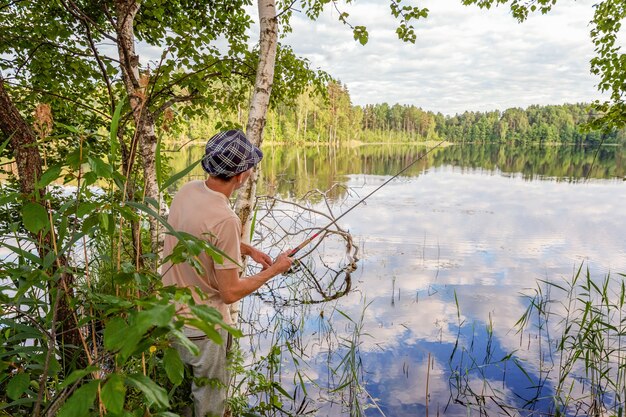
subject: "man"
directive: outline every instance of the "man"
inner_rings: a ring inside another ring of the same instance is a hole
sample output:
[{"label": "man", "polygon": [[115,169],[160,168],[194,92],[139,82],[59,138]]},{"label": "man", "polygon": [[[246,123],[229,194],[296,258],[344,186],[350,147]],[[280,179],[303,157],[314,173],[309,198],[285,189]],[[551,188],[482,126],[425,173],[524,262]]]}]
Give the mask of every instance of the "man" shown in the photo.
[{"label": "man", "polygon": [[[176,194],[171,205],[168,221],[175,230],[189,233],[199,238],[209,239],[211,243],[227,254],[232,260],[224,258],[223,264],[216,264],[209,255],[203,253],[200,258],[205,274],[199,275],[192,266],[184,263],[164,265],[163,284],[191,288],[195,302],[216,308],[222,314],[224,322],[234,325],[229,309],[229,305],[252,293],[273,277],[287,271],[293,261],[284,252],[274,261],[266,254],[241,241],[241,222],[231,207],[229,198],[236,189],[240,188],[250,175],[252,170],[263,158],[262,152],[248,140],[242,131],[230,130],[214,135],[207,143],[202,166],[209,176],[205,181],[200,180],[188,182]],[[225,412],[226,391],[229,377],[226,364],[226,358],[230,344],[230,336],[224,329],[219,329],[225,343],[218,345],[207,339],[203,331],[185,326],[184,332],[199,348],[200,354],[195,356],[183,347],[177,347],[183,360],[192,366],[194,375],[192,390],[196,417],[214,416],[221,417]],[[231,260],[240,261],[243,256],[249,256],[264,268],[259,273],[245,278],[240,277],[241,266]],[[169,256],[178,240],[173,236],[167,235],[164,242],[164,256]],[[180,306],[179,313],[186,314],[185,307]],[[195,384],[197,378],[203,378],[204,383]],[[198,296],[196,288],[202,292],[204,297]]]}]

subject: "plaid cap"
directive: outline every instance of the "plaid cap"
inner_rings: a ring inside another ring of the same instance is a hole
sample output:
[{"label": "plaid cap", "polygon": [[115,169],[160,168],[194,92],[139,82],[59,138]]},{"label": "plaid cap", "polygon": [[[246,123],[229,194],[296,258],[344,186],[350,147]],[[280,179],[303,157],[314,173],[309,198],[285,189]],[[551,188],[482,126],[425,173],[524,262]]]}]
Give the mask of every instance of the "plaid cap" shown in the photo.
[{"label": "plaid cap", "polygon": [[205,149],[205,156],[202,161],[202,166],[205,172],[212,176],[223,175],[230,177],[234,176],[256,166],[260,162],[263,157],[262,151],[250,142],[242,131],[238,130],[229,130],[218,133],[208,140]]}]

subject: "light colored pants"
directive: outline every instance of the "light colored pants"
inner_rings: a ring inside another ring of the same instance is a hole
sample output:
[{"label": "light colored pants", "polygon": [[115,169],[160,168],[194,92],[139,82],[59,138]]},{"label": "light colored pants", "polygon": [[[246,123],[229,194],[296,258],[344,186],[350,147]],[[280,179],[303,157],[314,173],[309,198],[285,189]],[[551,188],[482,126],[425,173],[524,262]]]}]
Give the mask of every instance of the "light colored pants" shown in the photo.
[{"label": "light colored pants", "polygon": [[194,378],[192,384],[192,396],[194,404],[194,417],[222,417],[225,413],[228,385],[230,376],[227,365],[227,356],[232,343],[232,337],[226,330],[218,329],[224,342],[220,345],[207,338],[203,332],[194,328],[184,327],[183,332],[199,349],[199,354],[196,356],[178,343],[174,344],[184,362],[192,367]]}]

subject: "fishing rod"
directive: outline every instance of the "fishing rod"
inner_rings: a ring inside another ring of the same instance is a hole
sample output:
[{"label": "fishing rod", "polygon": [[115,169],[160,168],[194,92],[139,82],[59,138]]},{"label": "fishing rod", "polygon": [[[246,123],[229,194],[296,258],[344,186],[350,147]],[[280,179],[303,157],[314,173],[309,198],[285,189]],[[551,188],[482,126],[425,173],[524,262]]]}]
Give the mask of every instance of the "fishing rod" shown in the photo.
[{"label": "fishing rod", "polygon": [[406,171],[411,167],[445,142],[445,138],[436,145],[404,167],[398,172],[375,189],[352,206],[323,228],[305,240],[292,250],[289,252],[288,256],[292,257],[305,247],[321,234],[328,230],[334,224],[362,203],[368,198],[383,187]]}]

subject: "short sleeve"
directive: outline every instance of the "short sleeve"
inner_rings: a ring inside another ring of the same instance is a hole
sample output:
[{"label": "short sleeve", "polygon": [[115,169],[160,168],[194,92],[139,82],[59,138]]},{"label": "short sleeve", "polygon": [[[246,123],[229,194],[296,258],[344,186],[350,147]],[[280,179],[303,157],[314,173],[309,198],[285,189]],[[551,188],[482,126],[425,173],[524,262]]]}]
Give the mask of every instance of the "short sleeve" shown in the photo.
[{"label": "short sleeve", "polygon": [[[213,232],[214,236],[211,240],[216,247],[225,253],[231,258],[237,262],[241,262],[241,250],[240,246],[241,224],[238,218],[233,216],[228,218],[216,225]],[[238,264],[229,259],[224,258],[222,265],[216,262],[214,264],[215,269],[226,269],[241,268]]]}]

